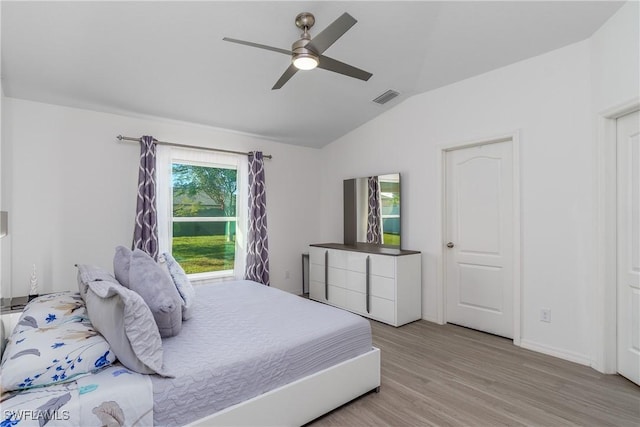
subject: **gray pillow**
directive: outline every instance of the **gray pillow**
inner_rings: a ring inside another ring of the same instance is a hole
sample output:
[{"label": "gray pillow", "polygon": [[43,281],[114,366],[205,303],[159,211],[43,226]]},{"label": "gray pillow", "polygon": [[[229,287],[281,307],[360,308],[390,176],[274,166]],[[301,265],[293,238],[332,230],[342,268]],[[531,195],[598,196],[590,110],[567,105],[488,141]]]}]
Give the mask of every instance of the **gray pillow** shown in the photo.
[{"label": "gray pillow", "polygon": [[88,283],[95,281],[105,281],[117,284],[119,284],[112,274],[100,267],[92,265],[79,264],[77,265],[78,271],[77,278],[80,294],[83,300],[86,300],[86,294],[88,287]]},{"label": "gray pillow", "polygon": [[94,281],[88,283],[88,290],[86,296],[86,305],[89,317],[94,328],[104,336],[113,352],[121,363],[128,368],[141,374],[152,374],[156,373],[166,377],[172,377],[163,366],[163,358],[162,341],[151,311],[140,295],[118,284],[106,281]]},{"label": "gray pillow", "polygon": [[162,266],[163,262],[165,264],[182,300],[182,319],[187,320],[191,318],[194,304],[196,298],[195,291],[184,270],[171,254],[171,253],[166,252],[161,255],[158,261]]},{"label": "gray pillow", "polygon": [[129,277],[130,263],[132,252],[131,250],[123,246],[116,246],[115,253],[113,263],[114,274],[119,283],[128,288],[129,288]]},{"label": "gray pillow", "polygon": [[141,295],[153,314],[161,337],[170,337],[179,334],[182,324],[181,298],[169,274],[147,254],[139,249],[135,249],[131,257],[129,273],[129,288]]}]

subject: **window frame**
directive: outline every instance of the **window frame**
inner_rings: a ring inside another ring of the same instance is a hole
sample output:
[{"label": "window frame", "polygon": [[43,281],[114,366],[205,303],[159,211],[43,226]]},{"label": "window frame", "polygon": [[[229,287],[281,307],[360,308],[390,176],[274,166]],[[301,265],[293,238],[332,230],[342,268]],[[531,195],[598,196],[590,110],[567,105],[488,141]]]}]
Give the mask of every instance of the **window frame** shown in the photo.
[{"label": "window frame", "polygon": [[[157,183],[158,236],[160,252],[171,252],[173,241],[173,222],[178,218],[178,222],[222,222],[230,220],[236,220],[236,234],[234,264],[234,269],[186,274],[191,282],[200,282],[224,280],[241,278],[244,274],[244,268],[246,253],[244,242],[244,233],[246,229],[246,215],[243,214],[247,205],[247,192],[244,188],[247,165],[246,156],[219,153],[208,150],[189,149],[166,146],[157,146]],[[172,169],[174,163],[206,167],[232,169],[236,169],[236,216],[232,217],[173,217],[173,176]]]}]

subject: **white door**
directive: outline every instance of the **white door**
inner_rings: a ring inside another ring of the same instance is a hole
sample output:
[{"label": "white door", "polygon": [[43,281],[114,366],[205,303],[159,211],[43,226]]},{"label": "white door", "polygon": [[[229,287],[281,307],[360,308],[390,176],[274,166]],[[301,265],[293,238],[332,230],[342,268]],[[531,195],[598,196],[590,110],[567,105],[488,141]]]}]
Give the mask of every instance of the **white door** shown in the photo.
[{"label": "white door", "polygon": [[617,119],[618,180],[617,185],[618,190],[617,253],[618,264],[617,283],[618,302],[617,307],[617,359],[618,372],[635,383],[640,384],[640,137],[640,112],[635,112]]},{"label": "white door", "polygon": [[446,155],[445,189],[446,193],[445,271],[446,321],[452,323],[510,338],[513,338],[513,211],[513,166],[512,141],[505,141],[449,151]]}]

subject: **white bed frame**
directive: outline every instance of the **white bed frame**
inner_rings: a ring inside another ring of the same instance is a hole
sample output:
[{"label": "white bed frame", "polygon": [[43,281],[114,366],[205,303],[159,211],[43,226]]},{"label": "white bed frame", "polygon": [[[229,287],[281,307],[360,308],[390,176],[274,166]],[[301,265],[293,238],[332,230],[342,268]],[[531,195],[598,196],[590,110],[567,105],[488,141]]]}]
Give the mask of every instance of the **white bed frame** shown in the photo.
[{"label": "white bed frame", "polygon": [[374,347],[371,351],[256,397],[225,409],[189,424],[190,427],[228,426],[301,426],[370,391],[380,389],[380,350]]}]

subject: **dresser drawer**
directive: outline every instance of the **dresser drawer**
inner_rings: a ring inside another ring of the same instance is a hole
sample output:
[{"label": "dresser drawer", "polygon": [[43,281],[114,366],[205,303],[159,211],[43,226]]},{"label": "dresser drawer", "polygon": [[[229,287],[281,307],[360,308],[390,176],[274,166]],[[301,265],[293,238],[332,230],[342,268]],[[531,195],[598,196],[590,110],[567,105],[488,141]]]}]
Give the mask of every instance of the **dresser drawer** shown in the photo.
[{"label": "dresser drawer", "polygon": [[395,278],[395,258],[391,256],[374,255],[365,253],[353,252],[348,252],[346,259],[347,263],[346,268],[351,271],[365,273],[366,271],[367,258],[369,258],[369,268],[370,274],[392,278]]},{"label": "dresser drawer", "polygon": [[366,261],[369,254],[365,253],[355,252],[347,252],[347,264],[346,268],[351,271],[359,272],[364,274],[366,270]]},{"label": "dresser drawer", "polygon": [[388,277],[389,278],[395,278],[396,276],[395,269],[396,257],[391,256],[375,255],[371,255],[370,264],[370,272],[372,275]]},{"label": "dresser drawer", "polygon": [[[341,307],[344,307],[347,302],[347,290],[341,287],[334,286],[330,285],[326,288],[324,283],[314,281],[310,281],[309,294],[309,298],[313,300],[327,303]],[[326,293],[328,290],[328,299],[325,298]]]},{"label": "dresser drawer", "polygon": [[[332,286],[338,286],[336,287],[346,288],[350,286],[349,280],[350,274],[347,270],[330,267],[326,270],[328,273],[328,278],[327,283]],[[310,266],[310,281],[314,281],[322,283],[324,287],[325,279],[325,267],[320,265],[312,264]],[[362,274],[363,280],[364,278],[364,274]]]},{"label": "dresser drawer", "polygon": [[338,268],[330,267],[327,269],[328,273],[328,284],[331,285],[343,288],[347,288],[347,270],[342,269]]},{"label": "dresser drawer", "polygon": [[370,278],[370,294],[374,296],[386,299],[391,301],[395,301],[396,297],[396,285],[394,280],[390,278],[372,275]]},{"label": "dresser drawer", "polygon": [[[369,293],[372,295],[394,301],[396,298],[395,280],[387,277],[369,275]],[[365,273],[346,271],[346,282],[343,286],[352,291],[358,292],[366,294],[366,277]]]},{"label": "dresser drawer", "polygon": [[366,276],[364,272],[347,271],[347,289],[358,292],[362,293],[366,293]]},{"label": "dresser drawer", "polygon": [[342,251],[338,250],[328,250],[328,263],[329,267],[337,268],[342,269],[347,269],[348,261],[347,259],[349,252]]},{"label": "dresser drawer", "polygon": [[348,264],[348,260],[347,260],[349,252],[322,248],[310,247],[310,264],[312,264],[324,266],[325,263],[325,259],[328,259],[328,263],[329,267],[331,267],[343,269],[347,269]]},{"label": "dresser drawer", "polygon": [[346,309],[357,313],[367,315],[366,308],[366,297],[364,293],[357,292],[349,290],[346,290]]},{"label": "dresser drawer", "polygon": [[343,288],[329,285],[328,288],[328,303],[340,307],[345,307],[347,300],[347,290]]},{"label": "dresser drawer", "polygon": [[369,315],[373,318],[380,321],[391,324],[395,324],[395,303],[389,300],[372,296],[370,298],[370,310]]}]

